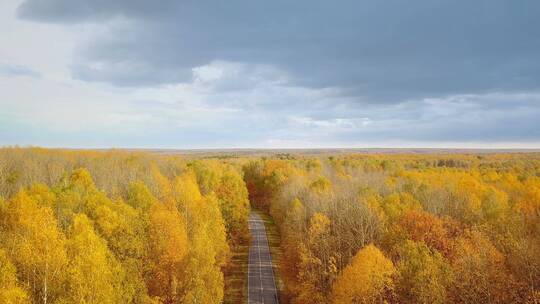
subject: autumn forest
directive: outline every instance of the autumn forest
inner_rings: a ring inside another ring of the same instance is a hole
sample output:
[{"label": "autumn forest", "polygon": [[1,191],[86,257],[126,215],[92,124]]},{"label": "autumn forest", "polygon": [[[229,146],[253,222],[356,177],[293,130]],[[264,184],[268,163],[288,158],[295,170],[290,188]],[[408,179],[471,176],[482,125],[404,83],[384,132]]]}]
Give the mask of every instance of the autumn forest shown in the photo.
[{"label": "autumn forest", "polygon": [[271,244],[280,303],[540,303],[540,153],[311,153],[268,153],[264,155],[182,155],[171,153],[113,150],[99,151],[7,147],[0,149],[0,303],[247,303],[247,249],[251,241],[248,219],[251,211],[265,216],[276,235]]}]

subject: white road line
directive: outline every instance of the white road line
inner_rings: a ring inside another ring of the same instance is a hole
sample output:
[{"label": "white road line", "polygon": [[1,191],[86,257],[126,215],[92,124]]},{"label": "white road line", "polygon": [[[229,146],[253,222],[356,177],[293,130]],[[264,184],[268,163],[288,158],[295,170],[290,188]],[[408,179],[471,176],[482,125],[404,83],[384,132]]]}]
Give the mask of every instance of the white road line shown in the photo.
[{"label": "white road line", "polygon": [[[248,293],[247,298],[248,296],[247,303],[249,304],[250,302],[249,288],[250,284],[250,267],[249,263],[251,259],[251,245],[248,251]],[[251,228],[251,221],[252,220],[248,219],[248,228]]]},{"label": "white road line", "polygon": [[264,292],[264,286],[262,282],[262,269],[261,264],[262,266],[261,255],[261,247],[259,243],[260,237],[261,236],[259,231],[257,231],[257,250],[259,253],[259,280],[261,284],[261,303],[265,304],[264,303],[264,296],[263,298]]},{"label": "white road line", "polygon": [[[258,214],[252,213],[249,220],[249,227],[252,234],[252,243],[249,250],[248,269],[248,304],[257,303],[265,303],[264,295],[265,287],[263,281],[263,268],[270,267],[273,286],[270,288],[266,287],[266,291],[273,292],[274,299],[273,299],[272,303],[278,303],[277,291],[272,260],[265,228],[264,223]],[[256,267],[259,272],[260,288],[250,290],[251,286],[251,267]],[[264,250],[268,250],[269,261],[263,264],[261,257],[261,246],[266,246]],[[260,302],[251,302],[251,298],[250,291],[259,292],[260,294]],[[256,246],[257,252],[257,258],[253,258],[252,253]],[[257,263],[254,263],[253,259],[257,259]],[[267,278],[266,273],[264,278]]]}]

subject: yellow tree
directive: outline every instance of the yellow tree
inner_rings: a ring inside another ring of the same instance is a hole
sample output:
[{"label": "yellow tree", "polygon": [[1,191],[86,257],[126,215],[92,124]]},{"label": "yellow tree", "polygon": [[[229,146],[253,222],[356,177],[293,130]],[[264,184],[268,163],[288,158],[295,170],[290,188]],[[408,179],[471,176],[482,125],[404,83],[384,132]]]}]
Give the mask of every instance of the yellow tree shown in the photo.
[{"label": "yellow tree", "polygon": [[190,245],[185,273],[186,279],[183,283],[184,303],[216,303],[221,302],[223,295],[223,274],[220,269],[228,261],[229,249],[226,239],[226,230],[217,199],[214,195],[202,196],[196,181],[195,175],[191,172],[187,172],[176,178],[173,184],[173,190],[179,209],[187,220]]},{"label": "yellow tree", "polygon": [[[64,225],[71,223],[76,215],[82,213],[86,215],[93,221],[96,232],[106,241],[107,245],[116,258],[121,264],[126,274],[123,278],[122,288],[116,291],[127,301],[134,299],[142,299],[146,297],[146,290],[143,275],[143,268],[142,264],[147,252],[145,233],[146,225],[142,211],[134,208],[121,200],[113,201],[95,186],[91,176],[86,169],[77,169],[70,175],[69,182],[62,188],[58,190],[57,215],[63,219]],[[137,198],[129,197],[129,201],[133,203]]]},{"label": "yellow tree", "polygon": [[147,254],[147,237],[146,233],[147,225],[146,214],[143,214],[141,210],[137,210],[120,200],[115,202],[108,202],[111,206],[103,205],[99,206],[95,212],[95,217],[96,229],[107,242],[109,247],[124,269],[126,273],[122,287],[118,292],[123,294],[126,299],[131,299],[136,298],[140,300],[146,297],[146,289],[143,277],[144,265]]},{"label": "yellow tree", "polygon": [[140,181],[130,184],[128,191],[128,197],[126,202],[131,206],[136,209],[138,209],[147,212],[151,206],[158,202],[157,200],[152,194],[144,183]]},{"label": "yellow tree", "polygon": [[150,209],[148,238],[149,236],[149,252],[148,259],[150,271],[146,274],[149,295],[160,298],[165,303],[175,303],[179,301],[181,294],[179,294],[179,286],[183,280],[184,260],[188,250],[188,242],[185,223],[179,212],[174,205],[165,206],[161,203],[155,203]]},{"label": "yellow tree", "polygon": [[329,179],[323,176],[322,176],[313,181],[310,185],[310,189],[315,192],[319,194],[325,194],[332,191],[332,184]]},{"label": "yellow tree", "polygon": [[486,186],[474,176],[471,174],[465,174],[460,176],[459,180],[455,184],[452,192],[453,198],[453,204],[449,206],[451,216],[458,219],[464,223],[470,224],[478,222],[481,217],[482,205],[482,200],[486,191]]},{"label": "yellow tree", "polygon": [[298,272],[300,264],[300,256],[299,258],[300,249],[306,228],[305,221],[305,210],[303,204],[299,199],[295,198],[288,205],[286,209],[284,222],[281,226],[282,235],[281,236],[281,242],[284,253],[288,258],[283,260],[286,265],[282,270],[286,270],[289,276],[295,276]]},{"label": "yellow tree", "polygon": [[516,290],[508,286],[515,283],[507,271],[502,253],[480,232],[474,231],[461,238],[457,241],[456,254],[452,263],[452,267],[456,278],[451,289],[452,300],[456,303],[508,303]]},{"label": "yellow tree", "polygon": [[524,223],[525,223],[529,233],[532,235],[538,235],[538,231],[540,231],[540,177],[531,177],[523,182],[523,188],[516,201],[515,209],[523,218]]},{"label": "yellow tree", "polygon": [[351,262],[343,271],[333,285],[332,298],[332,302],[341,304],[356,303],[383,303],[388,295],[393,289],[393,277],[395,273],[395,269],[391,261],[385,257],[381,251],[373,245],[368,245],[359,251],[353,258]]},{"label": "yellow tree", "polygon": [[208,195],[214,193],[218,199],[220,208],[227,230],[229,238],[235,243],[242,239],[248,238],[248,228],[247,223],[249,212],[249,205],[248,194],[246,186],[242,176],[237,169],[230,165],[217,162],[218,161],[195,161],[189,165],[193,170],[196,175],[198,184],[203,195]]},{"label": "yellow tree", "polygon": [[[223,258],[214,246],[218,245],[214,243],[214,236],[210,235],[211,231],[197,226],[191,233],[191,246],[189,251],[185,275],[186,279],[184,287],[184,298],[183,303],[221,303],[223,296],[224,281],[221,267]],[[224,228],[221,235],[225,236],[225,230]],[[222,245],[227,245],[224,240]]]},{"label": "yellow tree", "polygon": [[[102,200],[104,199],[104,195],[101,195],[98,200],[94,194],[97,190],[94,185],[91,175],[86,169],[81,168],[73,171],[69,176],[64,178],[61,184],[55,189],[57,198],[54,204],[54,211],[61,227],[66,231],[68,230],[72,222],[73,216],[78,213],[85,213],[89,214],[89,207],[94,208],[102,204]],[[88,199],[92,196],[92,200]]]},{"label": "yellow tree", "polygon": [[450,267],[443,258],[440,253],[431,251],[424,243],[416,243],[408,240],[400,249],[400,260],[397,265],[398,275],[398,280],[396,286],[400,303],[435,303],[447,303],[447,289],[452,280],[452,275]]},{"label": "yellow tree", "polygon": [[96,234],[90,221],[85,215],[77,215],[74,219],[73,225],[71,229],[67,246],[69,258],[68,277],[67,283],[69,287],[68,295],[66,297],[68,301],[75,303],[124,303],[125,299],[122,298],[121,285],[124,274],[120,264],[115,258],[108,248],[106,242]]},{"label": "yellow tree", "polygon": [[[128,208],[124,208],[129,216],[129,221],[125,227],[131,228],[126,230],[128,238],[125,233],[120,235],[119,243],[119,247],[126,257],[125,267],[128,276],[134,276],[141,277],[141,279],[132,281],[138,283],[133,286],[136,290],[136,302],[144,302],[147,297],[147,290],[148,286],[153,286],[152,294],[155,296],[163,295],[155,286],[161,285],[156,280],[156,272],[160,267],[155,267],[160,262],[161,256],[161,249],[156,250],[159,246],[163,246],[160,241],[156,241],[158,236],[152,234],[164,232],[157,227],[160,218],[165,219],[163,224],[173,229],[171,231],[165,227],[161,227],[169,233],[177,233],[183,240],[179,243],[174,244],[177,238],[169,239],[174,243],[169,246],[175,246],[179,245],[184,247],[178,249],[180,254],[184,254],[187,249],[185,242],[186,234],[183,220],[180,216],[174,204],[169,205],[170,209],[165,208],[150,192],[144,183],[140,182],[134,182],[129,186],[127,202],[130,206],[136,210],[135,214]],[[141,280],[144,282],[143,286],[139,286]]]},{"label": "yellow tree", "polygon": [[0,248],[0,303],[11,304],[25,304],[30,303],[28,295],[26,291],[17,280],[16,274],[17,275],[15,266],[11,262],[8,258],[4,250]]},{"label": "yellow tree", "polygon": [[31,297],[34,302],[53,303],[63,292],[63,285],[67,260],[65,248],[65,236],[60,230],[51,209],[47,207],[40,207],[38,203],[23,190],[10,200],[1,210],[0,216],[3,220],[1,224],[6,235],[2,238],[3,246],[16,267],[21,281],[25,283],[31,293]]},{"label": "yellow tree", "polygon": [[215,193],[219,201],[220,207],[226,226],[228,234],[234,239],[241,238],[248,239],[248,221],[250,205],[249,204],[248,194],[246,186],[242,177],[236,170],[231,167],[226,167],[221,177],[220,182],[215,191]]},{"label": "yellow tree", "polygon": [[39,206],[54,208],[56,197],[55,193],[50,190],[49,187],[43,184],[35,184],[30,186],[26,192],[34,201],[38,202]]},{"label": "yellow tree", "polygon": [[406,193],[395,193],[388,196],[384,199],[382,206],[386,216],[390,222],[397,220],[400,216],[408,211],[413,210],[421,210],[421,205],[411,194],[404,192]]},{"label": "yellow tree", "polygon": [[326,297],[331,285],[331,281],[336,271],[331,255],[329,244],[330,238],[329,234],[331,221],[328,217],[321,213],[315,213],[310,220],[310,224],[308,229],[307,242],[301,244],[299,256],[300,263],[298,267],[298,276],[299,284],[296,288],[298,294],[297,299],[297,303],[323,303],[327,302]]}]

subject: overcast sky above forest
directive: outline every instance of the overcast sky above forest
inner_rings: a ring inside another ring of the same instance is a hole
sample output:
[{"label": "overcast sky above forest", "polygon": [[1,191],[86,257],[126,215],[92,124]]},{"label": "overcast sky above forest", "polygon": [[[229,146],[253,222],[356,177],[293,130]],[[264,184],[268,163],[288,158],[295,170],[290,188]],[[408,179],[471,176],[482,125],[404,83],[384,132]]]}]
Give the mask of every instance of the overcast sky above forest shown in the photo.
[{"label": "overcast sky above forest", "polygon": [[540,147],[540,1],[392,0],[347,1],[281,0],[182,1],[172,0],[1,0],[0,9],[0,145],[33,145],[55,147],[222,148],[410,147]]}]

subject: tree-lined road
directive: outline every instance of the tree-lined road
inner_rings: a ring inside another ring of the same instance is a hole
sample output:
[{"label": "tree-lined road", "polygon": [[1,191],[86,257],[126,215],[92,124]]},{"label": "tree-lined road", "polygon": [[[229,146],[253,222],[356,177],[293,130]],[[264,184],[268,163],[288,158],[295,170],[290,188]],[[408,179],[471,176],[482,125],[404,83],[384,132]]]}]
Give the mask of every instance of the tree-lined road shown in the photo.
[{"label": "tree-lined road", "polygon": [[249,228],[252,240],[249,250],[248,275],[248,304],[263,303],[265,304],[278,303],[278,295],[274,277],[272,261],[265,229],[264,223],[258,213],[251,212],[249,220]]}]

